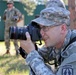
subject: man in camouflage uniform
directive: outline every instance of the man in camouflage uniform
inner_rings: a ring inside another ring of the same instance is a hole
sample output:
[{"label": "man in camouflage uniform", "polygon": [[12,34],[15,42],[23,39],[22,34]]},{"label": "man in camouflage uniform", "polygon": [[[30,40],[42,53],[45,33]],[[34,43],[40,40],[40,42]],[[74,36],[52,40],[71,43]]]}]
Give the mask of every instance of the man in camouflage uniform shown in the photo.
[{"label": "man in camouflage uniform", "polygon": [[[17,22],[18,22],[22,19],[22,15],[20,11],[16,8],[12,5],[14,5],[13,1],[7,1],[7,6],[8,8],[4,11],[3,18],[3,19],[5,23],[5,36],[4,36],[6,48],[7,50],[6,54],[8,54],[10,49],[10,42],[9,31],[9,27],[12,26],[17,26]],[[17,52],[18,48],[18,41],[17,40],[13,40],[16,52],[17,56],[18,54],[18,50]]]},{"label": "man in camouflage uniform", "polygon": [[[76,75],[76,30],[72,30],[69,28],[70,24],[70,16],[69,18],[70,13],[65,7],[62,1],[60,0],[50,0],[46,6],[47,7],[40,12],[40,16],[37,18],[31,21],[36,23],[39,24],[40,28],[40,32],[42,36],[43,41],[45,42],[45,46],[41,49],[36,50],[33,43],[30,38],[30,36],[28,32],[26,34],[27,40],[21,40],[20,42],[20,46],[26,51],[28,55],[27,54],[26,61],[27,63],[30,68],[30,75]],[[58,65],[55,65],[55,69],[52,69],[51,65],[50,65],[46,63],[53,60],[55,60],[55,63]]]}]

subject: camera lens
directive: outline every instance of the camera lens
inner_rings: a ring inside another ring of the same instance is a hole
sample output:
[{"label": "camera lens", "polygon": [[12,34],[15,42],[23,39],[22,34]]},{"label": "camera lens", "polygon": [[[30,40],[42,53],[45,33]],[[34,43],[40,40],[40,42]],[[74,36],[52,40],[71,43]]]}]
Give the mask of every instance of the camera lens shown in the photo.
[{"label": "camera lens", "polygon": [[10,27],[9,32],[10,38],[13,39],[17,39],[17,27]]},{"label": "camera lens", "polygon": [[23,27],[11,26],[9,30],[10,39],[17,39],[26,40],[26,34],[24,33],[29,32],[30,36],[31,36],[31,40],[35,42],[41,40],[40,28],[39,27],[37,24],[31,24],[33,23],[29,24],[26,28],[25,26]]},{"label": "camera lens", "polygon": [[19,39],[26,40],[26,38],[25,34],[27,30],[25,27],[20,27],[12,26],[14,27],[10,27],[9,31],[10,39]]}]

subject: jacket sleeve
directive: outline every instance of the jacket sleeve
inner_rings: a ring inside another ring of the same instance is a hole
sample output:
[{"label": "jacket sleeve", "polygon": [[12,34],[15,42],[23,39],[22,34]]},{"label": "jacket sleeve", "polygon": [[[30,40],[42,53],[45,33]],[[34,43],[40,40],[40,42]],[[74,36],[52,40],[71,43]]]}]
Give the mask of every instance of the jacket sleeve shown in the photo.
[{"label": "jacket sleeve", "polygon": [[45,63],[44,62],[43,58],[39,55],[37,51],[33,50],[35,51],[30,52],[30,55],[29,53],[26,59],[27,64],[30,66],[35,74],[36,75],[48,75],[46,74],[51,75],[55,75],[51,69],[52,68],[47,67]]},{"label": "jacket sleeve", "polygon": [[5,10],[3,15],[3,19],[5,22],[6,18],[6,14],[7,10]]}]

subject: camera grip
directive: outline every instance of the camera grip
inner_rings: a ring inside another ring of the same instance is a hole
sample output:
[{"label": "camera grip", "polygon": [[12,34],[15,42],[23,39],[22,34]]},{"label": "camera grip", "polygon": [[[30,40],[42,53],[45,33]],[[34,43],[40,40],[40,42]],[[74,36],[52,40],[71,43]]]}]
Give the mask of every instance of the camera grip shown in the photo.
[{"label": "camera grip", "polygon": [[[25,59],[27,56],[27,52],[26,54],[25,50],[20,47],[19,50],[19,54]],[[34,44],[36,50],[38,50],[38,48],[36,44]]]}]

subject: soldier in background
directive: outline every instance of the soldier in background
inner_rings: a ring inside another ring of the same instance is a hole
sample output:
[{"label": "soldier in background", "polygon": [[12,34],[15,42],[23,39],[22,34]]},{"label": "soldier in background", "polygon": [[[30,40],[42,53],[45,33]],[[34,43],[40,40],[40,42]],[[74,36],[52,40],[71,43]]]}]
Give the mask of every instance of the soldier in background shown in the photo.
[{"label": "soldier in background", "polygon": [[[3,15],[3,19],[5,23],[5,37],[4,35],[6,49],[7,50],[6,53],[7,54],[11,53],[9,52],[10,48],[10,42],[9,31],[9,27],[12,26],[17,26],[17,23],[22,20],[22,15],[20,11],[16,8],[14,6],[14,2],[12,1],[7,1],[7,10],[6,8]],[[18,41],[17,40],[13,40],[14,46],[15,46],[16,54],[17,56],[18,54],[18,50],[17,52],[18,48]]]}]

